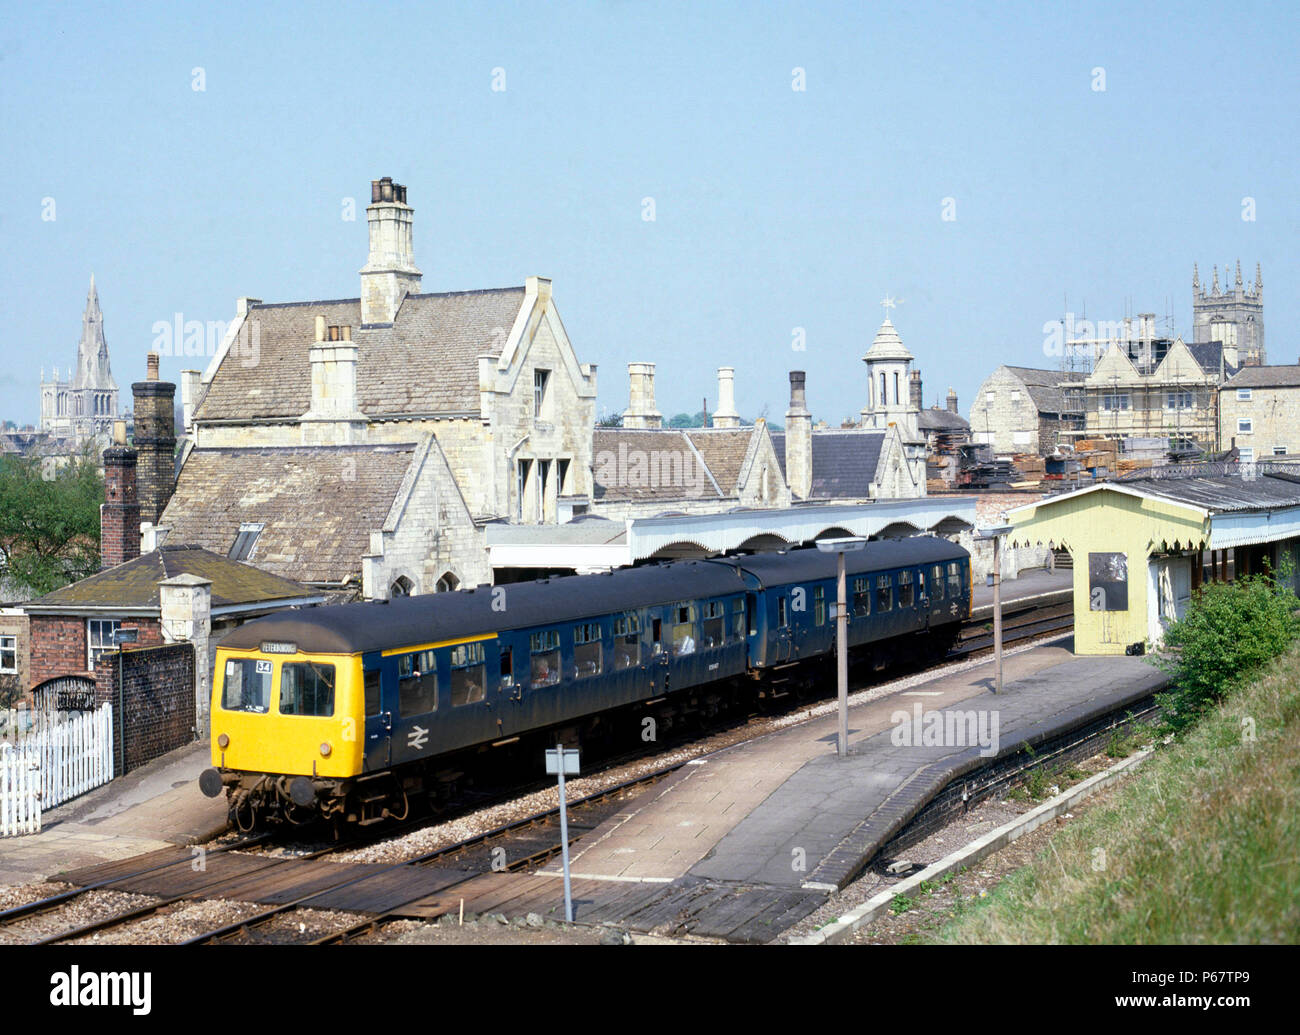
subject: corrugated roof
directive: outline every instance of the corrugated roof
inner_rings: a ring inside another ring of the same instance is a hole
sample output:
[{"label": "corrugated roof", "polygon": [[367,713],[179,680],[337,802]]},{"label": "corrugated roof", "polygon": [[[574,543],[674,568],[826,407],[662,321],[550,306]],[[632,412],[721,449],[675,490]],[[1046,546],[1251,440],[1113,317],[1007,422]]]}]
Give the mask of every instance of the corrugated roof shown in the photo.
[{"label": "corrugated roof", "polygon": [[221,555],[228,554],[243,522],[264,524],[249,560],[268,571],[307,583],[336,584],[361,574],[361,557],[369,551],[369,532],[382,527],[417,448],[411,444],[390,445],[195,449],[190,453],[159,524],[170,528],[169,542],[200,545]]},{"label": "corrugated roof", "polygon": [[297,582],[194,546],[167,546],[110,568],[32,601],[29,606],[65,606],[70,608],[108,606],[127,608],[157,608],[159,603],[158,581],[183,574],[195,575],[211,581],[211,603],[213,607],[263,603],[314,596],[314,592]]},{"label": "corrugated roof", "polygon": [[406,296],[393,325],[362,329],[360,299],[255,305],[249,310],[244,342],[224,357],[195,416],[198,421],[299,417],[311,407],[309,351],[315,340],[315,317],[324,316],[327,325],[350,326],[357,349],[357,397],[359,409],[371,416],[390,414],[414,415],[479,412],[478,356],[499,355],[526,295],[523,287]]},{"label": "corrugated roof", "polygon": [[1267,474],[1254,478],[1224,477],[1157,478],[1125,480],[1123,487],[1170,501],[1192,505],[1216,513],[1223,512],[1265,510],[1300,505],[1300,478]]}]

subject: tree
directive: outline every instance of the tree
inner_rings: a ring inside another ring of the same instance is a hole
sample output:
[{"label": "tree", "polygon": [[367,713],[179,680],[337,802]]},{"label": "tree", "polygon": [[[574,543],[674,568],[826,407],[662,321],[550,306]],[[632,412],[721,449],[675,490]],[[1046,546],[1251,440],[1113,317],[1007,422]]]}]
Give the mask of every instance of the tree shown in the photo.
[{"label": "tree", "polygon": [[99,570],[100,506],[104,498],[104,484],[93,448],[59,466],[52,457],[6,455],[0,458],[0,579],[40,596]]}]

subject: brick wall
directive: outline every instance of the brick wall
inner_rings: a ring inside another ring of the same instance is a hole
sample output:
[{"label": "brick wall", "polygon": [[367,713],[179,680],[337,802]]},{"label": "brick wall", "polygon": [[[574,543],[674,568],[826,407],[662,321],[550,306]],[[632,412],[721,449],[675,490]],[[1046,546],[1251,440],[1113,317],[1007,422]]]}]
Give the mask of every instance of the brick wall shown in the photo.
[{"label": "brick wall", "polygon": [[[95,673],[97,701],[109,701],[114,707],[114,774],[122,775],[161,755],[191,743],[195,740],[195,650],[191,643],[175,643],[103,655]],[[119,710],[124,713],[124,738],[118,739]],[[122,765],[121,739],[125,742],[126,765]],[[121,705],[119,709],[119,671],[121,678]]]},{"label": "brick wall", "polygon": [[[30,632],[29,637],[29,688],[56,676],[87,673],[87,621],[86,617],[39,615],[29,615]],[[148,618],[119,618],[122,627],[139,629],[138,643],[142,646],[161,644],[163,639],[159,620]]]}]

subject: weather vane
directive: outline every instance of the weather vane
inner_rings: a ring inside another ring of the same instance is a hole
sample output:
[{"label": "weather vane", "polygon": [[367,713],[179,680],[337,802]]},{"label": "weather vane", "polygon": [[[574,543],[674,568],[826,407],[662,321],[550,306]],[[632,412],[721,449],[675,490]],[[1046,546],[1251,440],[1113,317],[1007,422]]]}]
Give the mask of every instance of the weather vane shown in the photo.
[{"label": "weather vane", "polygon": [[904,299],[895,299],[887,294],[880,304],[886,311],[886,317],[888,318],[890,310],[903,303]]}]

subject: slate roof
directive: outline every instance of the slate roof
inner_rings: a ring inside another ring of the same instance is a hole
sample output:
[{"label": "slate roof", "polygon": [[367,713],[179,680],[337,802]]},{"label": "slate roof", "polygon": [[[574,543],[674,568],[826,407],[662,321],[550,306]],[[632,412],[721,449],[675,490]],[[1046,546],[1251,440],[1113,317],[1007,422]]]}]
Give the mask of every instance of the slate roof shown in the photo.
[{"label": "slate roof", "polygon": [[939,432],[950,431],[962,432],[970,430],[969,422],[956,413],[944,408],[933,407],[920,409],[918,417],[918,429],[922,431],[935,431]]},{"label": "slate roof", "polygon": [[681,429],[647,429],[595,428],[593,435],[593,476],[595,498],[603,502],[623,501],[634,502],[724,498],[735,494],[734,484],[729,486],[718,479],[716,485],[702,452],[695,449],[691,438]]},{"label": "slate roof", "polygon": [[754,439],[760,433],[756,427],[742,427],[731,429],[690,429],[685,431],[691,442],[700,453],[722,492],[727,495],[738,495],[740,476],[744,462]]},{"label": "slate roof", "polygon": [[[1205,373],[1217,376],[1220,370],[1220,361],[1223,350],[1223,343],[1217,342],[1184,343],[1198,364]],[[1231,377],[1239,368],[1237,364],[1223,363],[1225,377]]]},{"label": "slate roof", "polygon": [[417,449],[413,444],[271,448],[195,448],[189,455],[159,524],[170,528],[168,543],[199,545],[223,556],[228,555],[243,522],[265,524],[248,559],[265,570],[307,583],[336,584],[361,575],[361,557],[369,551],[369,532],[382,527]]},{"label": "slate roof", "polygon": [[499,355],[525,297],[523,286],[498,289],[406,296],[393,324],[362,327],[360,299],[253,305],[249,310],[249,338],[225,356],[195,414],[197,420],[243,420],[257,418],[294,418],[308,411],[311,401],[309,350],[315,340],[315,317],[324,315],[327,326],[351,326],[352,340],[358,346],[357,387],[358,407],[368,415],[478,414],[479,410],[478,356]]},{"label": "slate roof", "polygon": [[1300,387],[1300,365],[1278,365],[1276,366],[1247,366],[1242,368],[1221,386],[1226,390],[1231,389],[1253,387]]},{"label": "slate roof", "polygon": [[315,598],[320,595],[297,582],[194,546],[168,546],[115,566],[29,602],[23,606],[43,609],[97,607],[116,607],[124,609],[159,608],[159,580],[185,574],[194,575],[211,581],[211,603],[213,608]]},{"label": "slate roof", "polygon": [[1010,366],[1004,367],[1025,384],[1027,391],[1039,412],[1058,414],[1066,412],[1083,412],[1081,408],[1076,411],[1066,411],[1063,396],[1059,386],[1065,382],[1079,382],[1081,388],[1084,377],[1081,373]]},{"label": "slate roof", "polygon": [[[871,494],[870,487],[876,480],[886,433],[881,431],[845,430],[828,430],[812,432],[812,475],[811,498],[868,498]],[[772,439],[784,476],[785,472],[785,433],[772,433]]]}]

